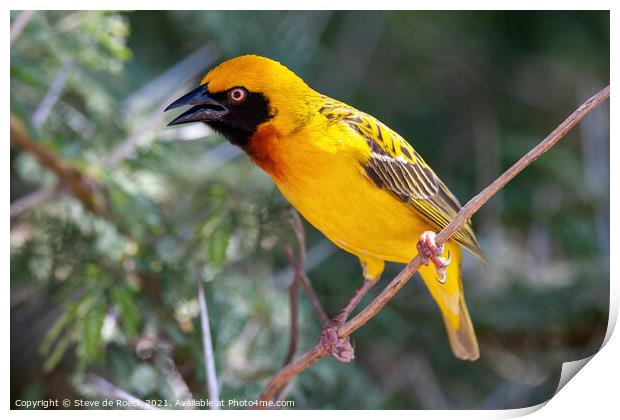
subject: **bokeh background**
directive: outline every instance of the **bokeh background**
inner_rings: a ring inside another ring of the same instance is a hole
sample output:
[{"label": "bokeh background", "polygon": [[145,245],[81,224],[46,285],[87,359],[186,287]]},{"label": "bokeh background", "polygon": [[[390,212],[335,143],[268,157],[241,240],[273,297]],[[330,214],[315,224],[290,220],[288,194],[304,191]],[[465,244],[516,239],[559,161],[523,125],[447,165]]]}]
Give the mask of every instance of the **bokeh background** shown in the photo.
[{"label": "bokeh background", "polygon": [[[254,399],[286,356],[289,324],[288,287],[293,276],[282,246],[295,243],[289,222],[289,207],[267,177],[239,151],[200,125],[165,128],[172,115],[162,113],[164,106],[195,85],[212,65],[243,53],[261,54],[285,63],[316,89],[374,115],[408,139],[464,203],[546,135],[578,105],[609,82],[609,12],[161,12],[16,12],[11,12],[11,399],[102,398],[93,374],[140,398],[179,400],[207,397],[196,282],[204,282],[222,398]],[[423,409],[491,409],[524,407],[544,401],[554,393],[563,362],[589,356],[600,348],[607,326],[609,294],[609,126],[608,103],[588,115],[559,145],[517,177],[473,218],[481,245],[492,264],[486,269],[468,254],[463,263],[467,299],[481,346],[481,359],[473,364],[453,358],[438,311],[417,276],[374,320],[353,335],[358,359],[348,366],[326,358],[297,378],[287,396],[300,408]],[[327,312],[335,313],[361,282],[358,260],[330,244],[320,233],[307,225],[307,271]],[[313,346],[321,330],[302,292],[299,310],[299,350]],[[382,285],[398,271],[398,265],[388,266]]]}]

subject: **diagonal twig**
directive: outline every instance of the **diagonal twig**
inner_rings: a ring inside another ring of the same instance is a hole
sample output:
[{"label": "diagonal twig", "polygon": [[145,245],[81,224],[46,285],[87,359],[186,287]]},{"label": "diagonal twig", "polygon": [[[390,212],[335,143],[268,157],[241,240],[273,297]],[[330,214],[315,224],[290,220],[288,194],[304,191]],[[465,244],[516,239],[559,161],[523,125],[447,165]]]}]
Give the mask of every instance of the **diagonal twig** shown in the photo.
[{"label": "diagonal twig", "polygon": [[[103,165],[108,171],[129,156],[146,135],[150,135],[163,118],[160,111],[161,106],[156,108],[146,120],[103,159]],[[50,88],[32,120],[35,127],[40,127],[47,117],[51,105],[57,102],[71,67],[67,61]],[[183,68],[189,67],[190,76],[185,78],[184,83],[196,76],[201,68],[217,59],[220,53],[209,45],[192,53],[178,64],[183,64]],[[11,207],[11,217],[14,217],[26,210],[47,200],[55,195],[61,189],[56,187],[52,188],[44,187],[27,197],[21,202],[15,201]],[[70,178],[71,183],[59,176],[61,185],[68,184],[74,195],[84,203],[89,210],[95,210],[95,206],[88,198],[78,171],[74,171],[74,175],[64,171],[65,178]],[[11,142],[20,146],[24,146],[24,137],[27,131],[23,123],[16,117],[11,115]],[[162,104],[168,103],[180,94],[182,88],[178,88],[165,99]],[[176,64],[155,80],[163,82],[162,76],[168,77],[171,71],[179,71]],[[24,25],[32,14],[27,11],[21,12],[17,19],[25,19]],[[12,40],[14,28],[17,36],[23,27],[18,27],[23,24],[16,20],[11,35]],[[53,154],[47,153],[48,159],[43,163],[60,160]],[[34,149],[37,145],[27,141],[25,145],[36,152],[41,148]],[[60,165],[49,168],[58,175],[56,170]],[[203,59],[201,64],[196,63],[196,59]],[[13,138],[14,133],[20,137]],[[25,140],[29,140],[30,136],[26,136]],[[198,51],[202,55],[197,55]]]},{"label": "diagonal twig", "polygon": [[[204,291],[203,281],[200,277],[197,279],[198,297],[199,303],[202,335],[205,364],[205,370],[207,382],[209,399],[212,401],[219,401],[219,387],[217,379],[211,333],[210,332],[208,312]],[[208,407],[213,410],[219,410],[219,404],[213,404]]]},{"label": "diagonal twig", "polygon": [[[289,287],[290,321],[290,326],[289,347],[283,365],[284,366],[288,365],[292,360],[297,349],[298,331],[298,311],[299,285],[302,283],[314,311],[322,326],[326,325],[328,319],[304,270],[306,257],[305,234],[301,218],[297,212],[291,208],[291,218],[290,222],[298,244],[299,254],[296,259],[291,248],[288,244],[285,244],[284,251],[293,270],[293,278]],[[292,382],[282,387],[276,398],[279,401],[284,400],[291,388]]]},{"label": "diagonal twig", "polygon": [[10,29],[10,43],[12,44],[19,36],[25,27],[32,17],[35,11],[31,10],[24,10],[19,13]]},{"label": "diagonal twig", "polygon": [[[296,271],[299,275],[299,280],[302,285],[313,310],[323,327],[329,320],[329,319],[318,298],[310,280],[307,275],[304,269],[306,256],[305,237],[305,233],[302,220],[297,211],[291,208],[291,225],[297,240],[300,256],[299,267]],[[295,265],[291,263],[291,264],[295,270]],[[291,260],[289,256],[289,263]]]},{"label": "diagonal twig", "polygon": [[71,60],[65,60],[61,68],[54,79],[47,92],[40,103],[35,110],[30,121],[35,129],[39,129],[47,119],[52,109],[59,99],[63,91],[71,71],[72,65]]},{"label": "diagonal twig", "polygon": [[114,385],[98,375],[91,373],[89,375],[89,385],[92,386],[97,393],[106,398],[113,401],[119,400],[123,400],[131,403],[131,407],[146,410],[158,410],[158,408],[136,397],[124,390]]},{"label": "diagonal twig", "polygon": [[[25,152],[30,154],[36,158],[40,164],[55,174],[61,184],[69,189],[75,197],[81,201],[85,208],[96,214],[105,215],[105,208],[100,195],[101,186],[100,183],[73,164],[60,158],[50,149],[37,142],[29,135],[28,131],[23,123],[18,117],[10,115],[10,139],[11,145],[21,148]],[[35,196],[37,204],[52,195],[57,190],[56,189],[40,196]],[[17,214],[19,213],[16,208],[12,213]]]},{"label": "diagonal twig", "polygon": [[[158,105],[150,114],[141,125],[115,147],[104,160],[103,165],[106,169],[110,169],[134,153],[137,148],[143,143],[145,138],[152,136],[154,131],[165,117]],[[220,53],[211,46],[204,46],[187,57],[181,62],[167,70],[162,76],[178,71],[179,65],[185,68],[189,65],[187,70],[189,74],[183,81],[163,102],[165,104],[169,103],[178,97],[184,91],[186,83],[193,79],[201,73],[203,68],[211,64],[218,58]],[[195,60],[200,57],[200,61]],[[196,55],[199,51],[200,55]]]},{"label": "diagonal twig", "polygon": [[300,281],[307,297],[315,314],[319,320],[322,326],[324,326],[328,323],[329,319],[320,302],[312,285],[310,280],[305,272],[300,272]]},{"label": "diagonal twig", "polygon": [[290,247],[291,246],[285,245],[284,250],[291,265],[293,266],[294,272],[293,278],[289,287],[290,322],[289,346],[283,365],[286,365],[291,362],[297,348],[298,324],[298,293],[301,276],[300,271],[301,271],[300,260],[304,259],[301,254],[296,260]]},{"label": "diagonal twig", "polygon": [[[471,218],[477,210],[519,173],[545,153],[559,141],[586,115],[610,97],[610,87],[607,86],[585,102],[543,140],[481,192],[470,200],[447,226],[438,233],[436,240],[438,245],[443,244]],[[357,315],[342,326],[338,331],[339,337],[346,338],[376,315],[404,286],[421,265],[421,259],[417,254],[384,289],[380,294]],[[270,401],[290,380],[328,354],[322,346],[317,345],[279,370],[269,381],[258,398],[262,401]]]},{"label": "diagonal twig", "polygon": [[42,187],[10,203],[10,217],[13,218],[32,207],[41,203],[53,196],[59,190],[59,183],[52,184],[54,185]]}]

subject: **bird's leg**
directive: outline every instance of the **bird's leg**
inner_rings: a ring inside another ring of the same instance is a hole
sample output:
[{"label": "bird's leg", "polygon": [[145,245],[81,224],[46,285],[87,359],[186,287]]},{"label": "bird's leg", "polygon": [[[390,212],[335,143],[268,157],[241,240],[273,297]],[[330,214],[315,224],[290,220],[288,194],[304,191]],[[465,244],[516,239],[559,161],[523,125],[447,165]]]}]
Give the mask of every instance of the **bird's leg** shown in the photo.
[{"label": "bird's leg", "polygon": [[355,293],[344,308],[333,318],[325,326],[320,339],[319,344],[325,353],[330,354],[340,362],[347,363],[354,359],[354,351],[348,337],[344,338],[339,337],[338,331],[363,297],[378,280],[365,280],[363,284]]},{"label": "bird's leg", "polygon": [[417,247],[418,251],[424,265],[429,265],[430,261],[432,261],[435,267],[438,276],[437,279],[442,285],[446,280],[446,267],[450,264],[451,258],[449,251],[447,258],[440,257],[442,256],[444,249],[444,245],[438,246],[435,241],[436,234],[431,231],[425,231],[420,235]]}]

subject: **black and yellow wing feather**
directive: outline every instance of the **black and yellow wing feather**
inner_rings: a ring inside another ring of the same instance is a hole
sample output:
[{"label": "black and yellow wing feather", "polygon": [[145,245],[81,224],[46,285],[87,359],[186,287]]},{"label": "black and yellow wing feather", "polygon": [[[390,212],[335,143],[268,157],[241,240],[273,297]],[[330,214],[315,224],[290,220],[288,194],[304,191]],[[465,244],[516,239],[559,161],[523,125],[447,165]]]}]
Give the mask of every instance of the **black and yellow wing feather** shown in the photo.
[{"label": "black and yellow wing feather", "polygon": [[[425,220],[439,231],[445,227],[456,215],[462,206],[459,202],[413,147],[398,134],[373,117],[337,101],[326,98],[324,105],[319,112],[332,123],[344,124],[363,139],[368,144],[370,157],[368,161],[363,163],[366,174],[373,184],[390,192],[400,200],[412,206]],[[485,261],[471,226],[471,220],[466,225],[454,234],[453,239],[467,248],[481,260]]]}]

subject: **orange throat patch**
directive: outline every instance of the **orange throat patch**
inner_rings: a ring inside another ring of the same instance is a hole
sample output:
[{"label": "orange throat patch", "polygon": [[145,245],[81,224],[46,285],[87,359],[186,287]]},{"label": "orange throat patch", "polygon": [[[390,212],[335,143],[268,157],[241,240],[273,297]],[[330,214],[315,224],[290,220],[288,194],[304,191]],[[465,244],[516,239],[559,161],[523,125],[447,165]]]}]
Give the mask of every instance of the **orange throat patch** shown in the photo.
[{"label": "orange throat patch", "polygon": [[280,178],[283,174],[281,169],[278,165],[276,161],[279,152],[276,147],[280,133],[273,124],[268,122],[257,127],[256,131],[252,136],[248,145],[246,148],[246,152],[255,164],[273,177]]}]

